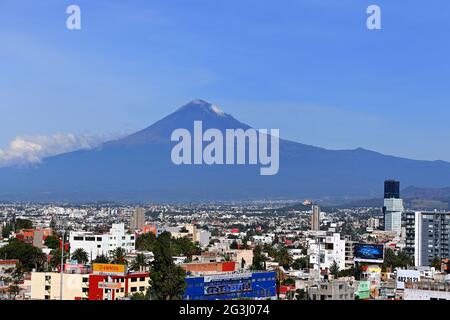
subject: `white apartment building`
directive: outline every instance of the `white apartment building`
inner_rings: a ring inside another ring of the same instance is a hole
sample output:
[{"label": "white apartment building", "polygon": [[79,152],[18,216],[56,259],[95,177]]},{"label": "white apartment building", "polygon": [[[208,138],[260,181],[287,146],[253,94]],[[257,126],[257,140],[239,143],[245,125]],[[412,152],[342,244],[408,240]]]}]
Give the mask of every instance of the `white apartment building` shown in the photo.
[{"label": "white apartment building", "polygon": [[71,231],[69,236],[70,248],[70,255],[76,250],[81,248],[85,250],[92,261],[99,255],[103,255],[110,256],[113,251],[118,248],[124,249],[127,253],[131,253],[135,251],[135,234],[127,234],[125,231],[125,226],[122,222],[121,224],[113,224],[108,234],[95,234],[91,232],[83,232]]},{"label": "white apartment building", "polygon": [[310,257],[310,263],[313,267],[314,270],[329,269],[332,265],[335,260],[340,270],[346,269],[345,258],[346,241],[342,239],[339,233],[318,232],[314,234],[312,239],[309,239],[309,243],[308,254]]}]

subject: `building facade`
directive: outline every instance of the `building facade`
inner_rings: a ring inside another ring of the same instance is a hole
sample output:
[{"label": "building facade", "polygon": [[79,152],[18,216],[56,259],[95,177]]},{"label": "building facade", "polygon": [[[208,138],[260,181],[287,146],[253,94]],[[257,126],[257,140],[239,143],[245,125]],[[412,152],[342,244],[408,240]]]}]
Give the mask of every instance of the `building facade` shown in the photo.
[{"label": "building facade", "polygon": [[145,210],[142,208],[135,208],[135,210],[131,217],[130,218],[130,230],[131,232],[135,232],[144,228],[145,224]]},{"label": "building facade", "polygon": [[402,227],[402,214],[404,210],[403,201],[400,197],[400,182],[393,180],[386,180],[384,186],[384,205],[383,209],[384,221],[384,231],[394,231],[399,236],[401,235]]},{"label": "building facade", "polygon": [[327,281],[321,282],[314,286],[308,288],[308,295],[310,300],[355,300],[355,290],[347,281],[337,280],[332,281]]},{"label": "building facade", "polygon": [[135,251],[135,234],[127,234],[125,231],[125,224],[113,224],[108,234],[95,234],[91,232],[70,232],[69,238],[70,248],[70,255],[77,249],[82,249],[86,251],[91,260],[94,260],[98,255],[102,255],[110,256],[115,249],[120,248],[124,249],[126,253],[131,253]]},{"label": "building facade", "polygon": [[314,231],[319,231],[320,229],[320,207],[317,205],[312,205],[311,226],[311,230]]},{"label": "building facade", "polygon": [[[63,273],[63,300],[120,300],[137,293],[146,294],[149,287],[149,273],[138,273],[128,274],[124,276],[114,276],[110,277],[103,275],[98,275],[90,273]],[[31,299],[36,300],[60,300],[61,278],[61,274],[54,272],[32,272],[30,281],[31,291]]]},{"label": "building facade", "polygon": [[[309,240],[308,254],[310,258],[310,263],[313,267],[314,270],[320,270],[329,269],[335,261],[341,270],[346,269],[346,243],[345,239],[341,239],[340,233],[332,233],[322,232],[314,235],[312,239]],[[350,259],[350,256],[347,257]]]},{"label": "building facade", "polygon": [[405,284],[404,296],[404,300],[416,300],[414,301],[423,300],[445,300],[450,301],[450,283],[432,282],[421,281],[414,283],[409,283]]},{"label": "building facade", "polygon": [[406,241],[405,251],[414,259],[416,266],[429,266],[436,257],[443,259],[450,258],[450,212],[439,212],[406,212],[405,215]]}]

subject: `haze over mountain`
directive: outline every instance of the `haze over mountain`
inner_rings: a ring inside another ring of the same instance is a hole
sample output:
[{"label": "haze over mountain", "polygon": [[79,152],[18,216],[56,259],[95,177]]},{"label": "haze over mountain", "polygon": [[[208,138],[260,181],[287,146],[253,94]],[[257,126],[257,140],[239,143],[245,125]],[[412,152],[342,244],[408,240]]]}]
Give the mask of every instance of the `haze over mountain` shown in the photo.
[{"label": "haze over mountain", "polygon": [[419,161],[385,155],[360,148],[353,150],[330,150],[280,139],[280,172],[274,176],[260,176],[260,165],[174,165],[171,160],[171,150],[176,143],[169,140],[174,129],[185,128],[192,132],[194,120],[202,120],[204,129],[217,128],[223,132],[227,129],[249,129],[249,125],[240,122],[214,105],[202,100],[195,100],[147,128],[121,139],[107,142],[94,149],[77,151],[47,158],[38,166],[0,168],[0,200],[43,201],[121,201],[125,202],[158,201],[252,200],[259,199],[347,198],[378,197],[382,194],[383,181],[388,178],[400,179],[403,186],[446,187],[450,180],[450,163],[442,161]]}]

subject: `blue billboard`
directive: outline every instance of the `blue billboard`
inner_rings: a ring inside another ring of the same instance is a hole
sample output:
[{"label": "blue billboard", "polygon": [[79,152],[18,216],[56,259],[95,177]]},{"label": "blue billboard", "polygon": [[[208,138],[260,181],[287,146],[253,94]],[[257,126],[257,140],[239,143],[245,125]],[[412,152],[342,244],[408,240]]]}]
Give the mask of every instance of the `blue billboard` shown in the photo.
[{"label": "blue billboard", "polygon": [[248,273],[238,273],[222,274],[208,275],[200,277],[190,277],[186,278],[187,287],[184,296],[184,300],[221,300],[244,299],[267,299],[276,297],[276,272],[250,272]]},{"label": "blue billboard", "polygon": [[383,263],[384,259],[384,245],[372,244],[356,244],[354,248],[354,259],[356,262]]}]

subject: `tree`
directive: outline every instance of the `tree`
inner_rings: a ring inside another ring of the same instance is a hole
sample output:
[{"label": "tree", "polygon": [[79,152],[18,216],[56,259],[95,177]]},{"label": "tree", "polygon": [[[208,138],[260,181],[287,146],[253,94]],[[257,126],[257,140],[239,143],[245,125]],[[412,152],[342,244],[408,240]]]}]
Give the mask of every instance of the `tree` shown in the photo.
[{"label": "tree", "polygon": [[350,267],[352,268],[346,269],[339,271],[339,277],[352,277],[352,276],[356,278],[357,277],[355,268],[354,266]]},{"label": "tree", "polygon": [[148,266],[148,262],[144,254],[140,253],[139,252],[131,264],[131,268],[133,271],[137,271],[140,272],[144,271],[147,266]]},{"label": "tree", "polygon": [[211,231],[211,235],[212,237],[216,237],[220,236],[220,230],[216,228]]},{"label": "tree", "polygon": [[149,296],[147,292],[147,294],[145,294],[141,292],[136,292],[138,293],[135,293],[130,296],[130,300],[149,300]]},{"label": "tree", "polygon": [[296,300],[308,300],[309,298],[306,290],[304,289],[297,289],[296,292]]},{"label": "tree", "polygon": [[125,257],[126,253],[124,249],[120,247],[119,247],[112,251],[112,263],[115,264],[126,264],[126,261]]},{"label": "tree", "polygon": [[396,262],[396,267],[405,268],[406,268],[414,264],[411,257],[404,251],[403,250],[399,252],[398,251]]},{"label": "tree", "polygon": [[230,249],[233,250],[235,250],[239,248],[238,244],[236,240],[234,240],[230,245]]},{"label": "tree", "polygon": [[46,256],[41,249],[35,247],[29,244],[24,243],[14,238],[9,240],[8,244],[1,248],[0,249],[0,257],[6,259],[18,259],[21,263],[23,267],[26,271],[30,271],[33,269],[38,270],[36,271],[42,270],[46,261]]},{"label": "tree", "polygon": [[[53,250],[50,252],[51,259],[50,260],[50,266],[53,268],[60,268],[61,264],[61,250],[62,249],[58,248]],[[64,252],[63,263],[69,259],[69,254],[65,249]]]},{"label": "tree", "polygon": [[181,300],[185,290],[186,285],[185,280],[185,271],[180,267],[175,265],[171,253],[171,236],[169,232],[164,232],[158,237],[154,247],[154,260],[152,263],[150,273],[150,295],[153,299],[160,300]]},{"label": "tree", "polygon": [[296,270],[301,270],[309,268],[309,257],[307,256],[295,260],[292,265],[292,268]]},{"label": "tree", "polygon": [[435,257],[434,257],[433,261],[432,261],[430,266],[435,268],[437,270],[441,270],[441,265],[442,261],[439,256],[438,258],[437,256]]},{"label": "tree", "polygon": [[15,220],[15,231],[16,231],[24,229],[32,229],[33,227],[32,221],[27,219],[21,219],[19,218]]},{"label": "tree", "polygon": [[261,246],[258,245],[254,247],[253,254],[253,261],[251,269],[253,270],[257,270],[262,271],[260,270],[265,270],[265,266],[266,258],[262,253],[262,249]]},{"label": "tree", "polygon": [[95,263],[102,264],[106,264],[110,263],[110,261],[108,257],[106,255],[102,254],[96,257],[93,262]]},{"label": "tree", "polygon": [[295,280],[292,278],[287,278],[282,281],[282,285],[289,286],[295,285]]},{"label": "tree", "polygon": [[332,265],[331,265],[329,270],[331,275],[332,275],[336,278],[340,277],[339,276],[339,268],[340,270],[339,266],[336,261],[333,261]]},{"label": "tree", "polygon": [[185,237],[180,237],[182,238],[172,238],[170,239],[171,245],[171,251],[173,256],[183,255],[191,259],[193,255],[200,255],[201,253],[201,249],[198,244],[199,243],[193,243],[189,238]]},{"label": "tree", "polygon": [[389,268],[393,269],[398,268],[406,268],[409,266],[413,265],[413,263],[412,259],[406,252],[402,251],[398,252],[398,254],[395,254],[395,253],[392,249],[388,248],[385,252],[385,256],[383,266],[383,270],[387,270],[385,269]]},{"label": "tree", "polygon": [[46,238],[44,243],[46,244],[44,245],[51,249],[57,249],[59,247],[60,243],[60,239],[58,237],[51,235]]},{"label": "tree", "polygon": [[289,268],[292,263],[292,259],[293,260],[287,249],[288,248],[282,247],[276,254],[275,259],[278,261],[279,265],[286,269],[290,269]]},{"label": "tree", "polygon": [[147,233],[145,234],[139,235],[136,239],[136,250],[141,251],[153,251],[153,247],[155,242],[156,242],[156,236],[152,233]]},{"label": "tree", "polygon": [[24,275],[25,271],[23,265],[19,262],[14,268],[7,270],[7,273],[9,273],[12,280],[12,283],[9,285],[8,289],[10,296],[10,298],[15,299],[15,298],[20,292],[22,290],[19,285],[23,283],[24,279]]},{"label": "tree", "polygon": [[223,256],[222,257],[224,261],[228,262],[232,261],[232,258],[229,254],[225,253],[221,255]]},{"label": "tree", "polygon": [[383,268],[385,271],[388,267],[391,268],[395,268],[396,261],[396,257],[395,253],[391,248],[390,250],[389,248],[385,250],[385,255],[384,259]]},{"label": "tree", "polygon": [[77,248],[72,254],[72,260],[76,260],[78,263],[85,264],[89,261],[89,258],[87,252],[83,249],[81,248]]},{"label": "tree", "polygon": [[13,231],[13,227],[11,223],[6,223],[4,227],[2,229],[1,237],[4,238],[8,238],[12,231]]},{"label": "tree", "polygon": [[268,253],[269,257],[275,258],[276,256],[277,251],[276,250],[272,245],[265,243],[263,247],[263,250]]}]

